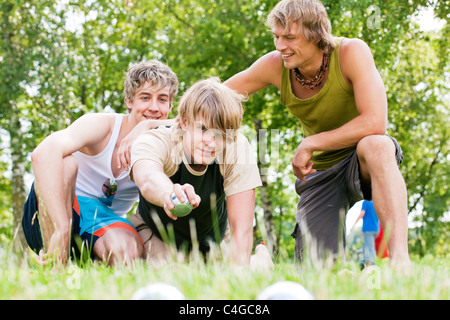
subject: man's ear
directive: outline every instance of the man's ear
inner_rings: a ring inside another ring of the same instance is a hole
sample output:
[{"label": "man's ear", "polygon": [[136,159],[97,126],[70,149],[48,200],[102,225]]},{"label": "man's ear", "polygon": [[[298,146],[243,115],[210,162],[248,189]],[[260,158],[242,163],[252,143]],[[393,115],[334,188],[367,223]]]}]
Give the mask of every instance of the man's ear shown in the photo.
[{"label": "man's ear", "polygon": [[128,96],[125,96],[125,103],[128,110],[131,111],[131,107],[132,103],[130,99],[129,100]]}]

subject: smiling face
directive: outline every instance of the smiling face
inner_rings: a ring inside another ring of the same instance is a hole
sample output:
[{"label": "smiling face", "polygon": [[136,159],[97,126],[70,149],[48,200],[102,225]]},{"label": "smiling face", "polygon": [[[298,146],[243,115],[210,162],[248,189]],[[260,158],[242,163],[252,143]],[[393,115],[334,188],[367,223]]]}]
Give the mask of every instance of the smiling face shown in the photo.
[{"label": "smiling face", "polygon": [[333,49],[336,45],[335,40],[331,32],[332,31],[331,24],[324,6],[320,0],[283,0],[278,2],[267,17],[267,24],[272,30],[277,29],[276,34],[278,36],[291,34],[289,35],[296,37],[301,31],[301,37],[309,42],[313,42],[322,51],[330,54]]},{"label": "smiling face", "polygon": [[272,28],[276,50],[280,52],[286,68],[291,69],[297,68],[301,69],[305,69],[317,60],[317,56],[321,57],[320,50],[315,43],[306,40],[297,23],[294,22],[289,24],[289,29],[287,30],[279,24],[275,24]]},{"label": "smiling face", "polygon": [[[237,138],[243,115],[242,101],[244,97],[220,82],[218,78],[210,78],[208,79],[199,81],[189,88],[184,94],[178,106],[178,115],[176,119],[181,130],[184,153],[188,161],[192,164],[202,166],[209,165],[216,159],[221,160],[220,157],[223,153],[227,140],[233,141]],[[198,167],[193,169],[202,171],[203,167]]]},{"label": "smiling face", "polygon": [[151,60],[134,64],[129,68],[124,81],[124,86],[125,102],[135,124],[146,119],[166,119],[171,108],[172,102],[178,91],[178,79],[174,72],[166,65],[156,60]]},{"label": "smiling face", "polygon": [[217,157],[223,153],[226,143],[226,136],[217,129],[208,128],[205,120],[200,116],[198,116],[193,124],[189,124],[180,122],[180,127],[183,132],[183,150],[187,159],[191,164],[205,166],[211,164]]},{"label": "smiling face", "polygon": [[150,82],[146,82],[140,89],[135,92],[132,102],[127,96],[126,101],[127,106],[132,114],[134,114],[139,122],[146,119],[167,119],[169,113],[171,109],[171,102],[169,98],[169,88],[167,87],[160,89],[154,88]]}]

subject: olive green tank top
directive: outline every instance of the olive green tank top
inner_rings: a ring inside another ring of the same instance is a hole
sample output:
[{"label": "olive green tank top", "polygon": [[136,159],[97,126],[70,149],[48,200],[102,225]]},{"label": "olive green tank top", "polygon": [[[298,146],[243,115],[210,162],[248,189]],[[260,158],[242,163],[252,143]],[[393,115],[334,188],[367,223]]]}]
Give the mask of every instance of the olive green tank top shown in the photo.
[{"label": "olive green tank top", "polygon": [[[333,130],[343,125],[359,115],[357,109],[353,91],[344,80],[340,67],[339,60],[339,50],[342,38],[336,38],[337,44],[330,57],[330,65],[328,77],[324,85],[320,91],[311,98],[303,99],[299,99],[293,94],[290,79],[290,70],[285,68],[282,61],[282,65],[281,103],[287,107],[291,113],[299,119],[302,126],[305,137],[316,134],[321,132]],[[343,159],[355,149],[354,147],[329,151],[315,151],[311,160],[314,164],[313,168],[317,170],[326,170],[339,162]]]}]

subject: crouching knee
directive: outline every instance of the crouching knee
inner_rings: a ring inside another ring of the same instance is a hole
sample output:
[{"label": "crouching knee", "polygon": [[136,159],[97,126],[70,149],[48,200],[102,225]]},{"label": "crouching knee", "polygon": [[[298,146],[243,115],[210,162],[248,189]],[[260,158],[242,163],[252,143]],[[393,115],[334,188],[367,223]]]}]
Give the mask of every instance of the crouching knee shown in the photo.
[{"label": "crouching knee", "polygon": [[395,146],[391,138],[385,135],[371,135],[365,137],[358,142],[357,147],[357,153],[359,158],[361,159],[376,158],[377,160],[381,160],[381,158],[389,159],[394,161],[396,152]]},{"label": "crouching knee", "polygon": [[141,258],[143,254],[143,245],[139,238],[132,232],[124,229],[113,229],[106,232],[96,243],[94,247],[94,252],[97,257],[111,265],[129,264],[135,260]]}]

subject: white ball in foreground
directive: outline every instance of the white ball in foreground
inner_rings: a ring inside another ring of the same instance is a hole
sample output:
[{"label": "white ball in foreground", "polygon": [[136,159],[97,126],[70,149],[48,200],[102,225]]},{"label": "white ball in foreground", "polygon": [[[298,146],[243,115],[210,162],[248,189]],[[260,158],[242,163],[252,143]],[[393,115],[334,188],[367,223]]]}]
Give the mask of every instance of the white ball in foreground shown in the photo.
[{"label": "white ball in foreground", "polygon": [[306,290],[303,286],[297,283],[289,281],[282,281],[274,284],[266,288],[257,296],[257,300],[314,300],[314,299],[310,292]]},{"label": "white ball in foreground", "polygon": [[158,283],[153,283],[146,286],[140,289],[133,294],[131,300],[184,300],[185,298],[183,294],[180,290],[173,286],[162,282],[156,282]]}]

